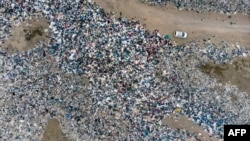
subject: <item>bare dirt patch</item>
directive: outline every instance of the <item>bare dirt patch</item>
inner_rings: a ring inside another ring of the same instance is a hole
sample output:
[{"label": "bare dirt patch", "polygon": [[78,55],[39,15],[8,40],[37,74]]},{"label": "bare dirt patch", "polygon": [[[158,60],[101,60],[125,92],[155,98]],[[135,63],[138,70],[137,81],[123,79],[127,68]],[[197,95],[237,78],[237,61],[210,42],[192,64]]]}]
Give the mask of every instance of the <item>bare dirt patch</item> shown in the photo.
[{"label": "bare dirt patch", "polygon": [[193,124],[191,120],[190,120],[186,117],[184,115],[178,114],[171,114],[170,117],[163,119],[162,124],[163,125],[167,125],[171,128],[173,129],[177,129],[189,131],[193,133],[197,133],[199,139],[203,141],[218,141],[218,139],[213,137],[210,137],[201,127],[196,124]]},{"label": "bare dirt patch", "polygon": [[[150,30],[158,29],[162,36],[169,34],[173,40],[180,44],[185,43],[191,41],[197,41],[202,42],[203,39],[209,39],[214,43],[220,45],[222,40],[230,44],[234,44],[238,42],[240,46],[244,46],[250,48],[250,20],[249,16],[237,14],[230,17],[226,15],[213,12],[204,13],[200,13],[193,11],[184,11],[177,10],[177,8],[171,5],[164,7],[154,6],[150,6],[143,4],[138,0],[100,0],[94,0],[97,4],[104,8],[106,12],[110,13],[113,10],[118,18],[121,11],[122,17],[126,17],[129,19],[133,18],[140,21],[141,23],[146,24],[146,27]],[[188,35],[187,39],[178,39],[173,37],[173,32],[176,30],[187,31]]]},{"label": "bare dirt patch", "polygon": [[[200,69],[201,71],[210,75],[216,78],[223,84],[228,83],[235,85],[240,89],[246,92],[250,95],[250,89],[249,85],[250,79],[250,58],[238,58],[231,64],[224,64],[222,65],[214,64],[210,62],[205,65],[201,66]],[[235,97],[231,98],[234,99],[238,99]]]},{"label": "bare dirt patch", "polygon": [[47,38],[49,32],[45,32],[46,29],[48,29],[48,24],[46,20],[42,18],[36,18],[38,19],[32,18],[34,19],[31,19],[19,24],[18,26],[14,25],[10,34],[11,35],[5,42],[2,46],[9,54],[25,51],[34,48],[38,41],[46,41],[50,38]]},{"label": "bare dirt patch", "polygon": [[45,129],[45,131],[41,140],[42,141],[67,141],[67,140],[61,131],[59,122],[57,121],[59,120],[53,119],[49,120],[48,119],[48,124]]}]

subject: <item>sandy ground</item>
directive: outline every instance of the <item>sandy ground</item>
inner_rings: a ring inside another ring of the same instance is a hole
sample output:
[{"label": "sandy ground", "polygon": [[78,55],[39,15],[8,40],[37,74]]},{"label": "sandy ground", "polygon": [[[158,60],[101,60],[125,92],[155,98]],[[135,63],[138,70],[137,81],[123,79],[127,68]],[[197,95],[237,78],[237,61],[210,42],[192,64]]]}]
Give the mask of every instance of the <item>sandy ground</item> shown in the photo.
[{"label": "sandy ground", "polygon": [[[220,82],[224,84],[228,83],[234,85],[235,85],[241,90],[247,92],[250,97],[250,89],[249,85],[250,79],[250,58],[237,58],[232,64],[228,64],[218,65],[211,63],[206,64],[206,65],[201,67],[201,71],[210,75],[213,77],[217,78],[219,81]],[[237,94],[234,95],[236,96],[234,99],[237,97]]]},{"label": "sandy ground", "polygon": [[48,119],[48,124],[45,129],[45,131],[41,140],[42,141],[67,141],[67,139],[66,139],[61,131],[59,122],[57,121],[59,120],[53,119],[49,120]]},{"label": "sandy ground", "polygon": [[[181,11],[170,5],[166,7],[150,6],[143,4],[137,0],[93,0],[99,5],[104,8],[106,12],[110,13],[113,10],[118,18],[121,11],[123,17],[127,17],[129,19],[133,18],[140,21],[145,24],[148,29],[152,31],[155,29],[159,30],[162,36],[166,34],[170,35],[172,39],[180,44],[195,40],[202,42],[202,40],[210,38],[212,42],[220,45],[221,41],[225,41],[230,44],[234,44],[238,42],[240,46],[244,46],[250,48],[250,18],[239,14],[232,16],[230,20],[227,15],[212,12],[206,13],[198,13],[194,11]],[[188,39],[177,39],[173,37],[173,32],[177,30],[184,31],[188,32]],[[231,22],[237,24],[230,24]]]},{"label": "sandy ground", "polygon": [[[47,32],[47,33],[43,30],[48,29],[48,24],[46,20],[42,18],[38,18],[36,19],[34,18],[23,22],[18,25],[14,26],[16,25],[13,26],[10,36],[11,35],[5,42],[2,46],[9,54],[25,51],[30,49],[34,48],[38,41],[48,41],[46,40],[50,39],[45,36],[48,35],[49,32]],[[41,36],[36,34],[35,35],[31,40],[26,40],[25,36],[26,34],[24,30],[29,31],[33,31],[38,28],[41,28],[43,33]]]},{"label": "sandy ground", "polygon": [[[162,125],[166,125],[170,127],[170,128],[183,130],[187,130],[192,132],[195,133],[201,133],[199,134],[198,134],[198,138],[203,141],[215,141],[219,140],[213,137],[209,137],[209,135],[204,131],[196,124],[193,124],[192,121],[187,118],[183,115],[179,114],[171,114],[170,117],[166,118],[162,121]],[[185,139],[188,140],[190,139]]]}]

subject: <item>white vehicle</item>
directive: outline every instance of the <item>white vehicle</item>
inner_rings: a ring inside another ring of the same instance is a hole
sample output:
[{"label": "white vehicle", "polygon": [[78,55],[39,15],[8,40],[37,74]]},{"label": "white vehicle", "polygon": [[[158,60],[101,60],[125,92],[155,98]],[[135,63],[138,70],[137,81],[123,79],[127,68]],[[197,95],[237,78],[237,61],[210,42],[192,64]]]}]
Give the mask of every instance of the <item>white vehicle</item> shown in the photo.
[{"label": "white vehicle", "polygon": [[179,31],[175,31],[174,34],[175,37],[180,38],[187,38],[187,33],[185,32]]}]

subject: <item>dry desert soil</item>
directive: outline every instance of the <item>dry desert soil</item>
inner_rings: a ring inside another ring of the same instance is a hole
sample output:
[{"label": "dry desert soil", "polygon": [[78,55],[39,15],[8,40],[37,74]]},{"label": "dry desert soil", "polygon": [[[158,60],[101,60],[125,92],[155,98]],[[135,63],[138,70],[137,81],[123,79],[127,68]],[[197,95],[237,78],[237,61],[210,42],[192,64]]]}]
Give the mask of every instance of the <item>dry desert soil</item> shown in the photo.
[{"label": "dry desert soil", "polygon": [[44,41],[47,42],[49,38],[48,39],[49,32],[45,32],[46,29],[48,29],[48,25],[47,20],[44,19],[39,17],[37,18],[33,17],[30,19],[13,26],[12,29],[10,36],[5,42],[2,47],[3,48],[10,54],[11,54],[28,50],[34,48],[36,44],[40,41]]},{"label": "dry desert soil", "polygon": [[[235,15],[231,15],[230,20],[227,15],[213,12],[203,13],[198,13],[194,11],[187,11],[185,10],[181,11],[171,5],[166,6],[168,7],[151,6],[141,3],[140,0],[92,0],[95,2],[102,7],[103,7],[106,12],[115,12],[117,18],[119,17],[121,12],[122,17],[126,17],[129,19],[135,18],[133,19],[138,20],[142,23],[145,24],[148,29],[152,31],[158,29],[162,35],[169,34],[173,40],[180,44],[185,43],[189,41],[198,41],[202,42],[202,40],[210,38],[212,42],[219,45],[221,41],[225,41],[230,44],[234,44],[238,42],[240,46],[244,46],[250,48],[250,19],[248,16],[239,14]],[[173,32],[177,30],[184,31],[188,33],[187,39],[181,39],[173,38]],[[231,24],[231,22],[237,24]]]}]

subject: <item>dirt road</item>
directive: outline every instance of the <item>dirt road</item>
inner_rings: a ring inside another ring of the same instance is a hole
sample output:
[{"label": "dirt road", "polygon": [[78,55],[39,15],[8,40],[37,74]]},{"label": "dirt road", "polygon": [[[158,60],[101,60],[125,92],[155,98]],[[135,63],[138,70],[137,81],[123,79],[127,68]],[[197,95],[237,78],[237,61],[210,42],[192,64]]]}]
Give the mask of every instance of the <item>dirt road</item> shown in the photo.
[{"label": "dirt road", "polygon": [[[198,13],[194,11],[181,11],[170,5],[166,7],[150,6],[143,4],[137,0],[94,0],[97,4],[104,8],[105,11],[108,12],[114,11],[118,17],[122,11],[122,17],[126,17],[129,19],[133,18],[142,22],[146,24],[147,28],[151,30],[151,31],[157,28],[160,32],[162,36],[169,34],[173,40],[179,43],[184,43],[189,41],[196,40],[202,42],[203,39],[209,39],[214,43],[220,45],[221,41],[225,41],[230,44],[234,44],[238,42],[240,46],[244,46],[250,48],[250,18],[246,16],[240,14],[232,15],[230,19],[227,15],[213,12],[207,13]],[[186,31],[188,34],[188,39],[177,39],[173,37],[173,32],[176,30]]]}]

